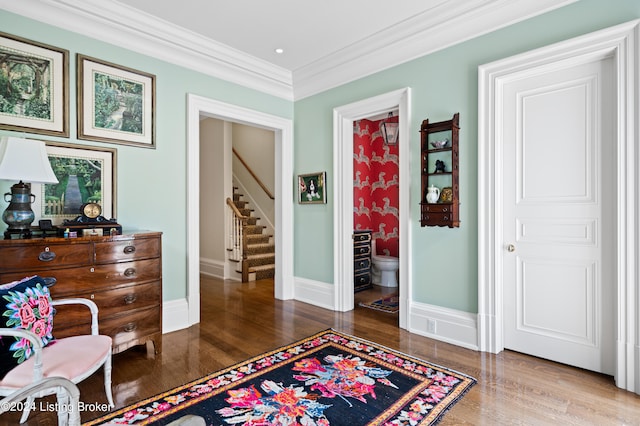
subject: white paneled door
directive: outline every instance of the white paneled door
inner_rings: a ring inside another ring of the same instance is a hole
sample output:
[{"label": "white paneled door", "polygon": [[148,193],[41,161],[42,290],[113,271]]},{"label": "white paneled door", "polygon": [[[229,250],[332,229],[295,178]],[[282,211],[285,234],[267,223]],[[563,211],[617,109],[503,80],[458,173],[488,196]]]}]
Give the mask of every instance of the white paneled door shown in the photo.
[{"label": "white paneled door", "polygon": [[504,346],[509,349],[607,374],[615,373],[615,292],[616,202],[615,161],[616,149],[615,118],[615,85],[612,58],[595,56],[578,63],[571,61],[533,70],[505,84],[503,94],[503,222],[503,259]]}]

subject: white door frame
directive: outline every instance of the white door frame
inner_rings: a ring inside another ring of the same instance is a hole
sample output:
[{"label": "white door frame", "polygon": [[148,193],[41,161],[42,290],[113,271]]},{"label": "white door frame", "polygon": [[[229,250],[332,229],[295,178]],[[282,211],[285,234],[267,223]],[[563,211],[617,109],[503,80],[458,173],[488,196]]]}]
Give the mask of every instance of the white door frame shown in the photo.
[{"label": "white door frame", "polygon": [[276,230],[275,237],[276,263],[274,283],[276,299],[292,299],[294,295],[293,280],[293,193],[292,187],[293,165],[293,125],[292,120],[191,94],[187,94],[187,298],[189,317],[189,326],[198,323],[200,319],[200,241],[199,208],[200,180],[199,173],[200,119],[201,115],[271,130],[275,132],[275,222]]},{"label": "white door frame", "polygon": [[541,68],[560,61],[573,62],[584,62],[585,58],[609,56],[613,58],[615,76],[617,84],[616,102],[617,114],[615,128],[617,132],[616,171],[617,188],[612,188],[617,194],[617,267],[616,322],[617,326],[615,379],[617,386],[636,393],[640,392],[639,305],[638,292],[639,219],[638,202],[639,178],[637,110],[639,99],[637,81],[640,69],[637,51],[640,46],[640,19],[479,67],[479,93],[478,206],[479,235],[478,240],[478,345],[480,350],[497,353],[504,349],[503,326],[503,291],[502,258],[504,251],[504,242],[501,235],[502,209],[502,146],[501,134],[498,129],[502,128],[501,101],[502,89],[513,77],[536,73]]},{"label": "white door frame", "polygon": [[352,235],[354,227],[353,214],[353,150],[354,140],[353,129],[354,121],[398,109],[399,121],[399,254],[399,327],[407,328],[408,297],[411,293],[410,285],[411,263],[410,250],[411,242],[410,167],[411,118],[410,114],[411,96],[410,88],[405,88],[333,109],[334,139],[333,151],[334,155],[333,173],[334,191],[334,309],[338,311],[348,311],[354,309],[353,258],[353,244]]}]

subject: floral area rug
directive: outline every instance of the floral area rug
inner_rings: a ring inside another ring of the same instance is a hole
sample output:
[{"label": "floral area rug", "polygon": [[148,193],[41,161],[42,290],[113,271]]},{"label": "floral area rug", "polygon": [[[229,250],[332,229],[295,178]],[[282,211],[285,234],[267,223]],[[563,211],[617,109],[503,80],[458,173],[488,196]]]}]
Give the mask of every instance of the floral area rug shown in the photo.
[{"label": "floral area rug", "polygon": [[468,376],[400,353],[377,344],[331,330],[327,330],[302,340],[261,355],[86,423],[85,426],[113,424],[138,425],[148,424],[163,425],[187,423],[197,425],[350,425],[432,425],[475,384],[476,380]]},{"label": "floral area rug", "polygon": [[369,302],[363,302],[359,303],[360,306],[381,311],[391,313],[395,313],[399,312],[399,298],[398,294],[394,294]]}]

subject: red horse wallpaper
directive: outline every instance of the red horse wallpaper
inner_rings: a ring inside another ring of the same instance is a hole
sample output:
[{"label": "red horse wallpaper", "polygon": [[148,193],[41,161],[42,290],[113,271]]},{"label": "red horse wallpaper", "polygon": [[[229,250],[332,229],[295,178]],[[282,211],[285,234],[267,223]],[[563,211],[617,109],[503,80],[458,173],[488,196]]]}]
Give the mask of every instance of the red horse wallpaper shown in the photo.
[{"label": "red horse wallpaper", "polygon": [[399,215],[398,211],[399,199],[399,191],[398,180],[399,174],[398,145],[387,145],[380,131],[380,125],[383,120],[374,121],[363,119],[354,123],[354,225],[356,229],[371,229],[373,238],[376,242],[376,254],[398,257]]}]

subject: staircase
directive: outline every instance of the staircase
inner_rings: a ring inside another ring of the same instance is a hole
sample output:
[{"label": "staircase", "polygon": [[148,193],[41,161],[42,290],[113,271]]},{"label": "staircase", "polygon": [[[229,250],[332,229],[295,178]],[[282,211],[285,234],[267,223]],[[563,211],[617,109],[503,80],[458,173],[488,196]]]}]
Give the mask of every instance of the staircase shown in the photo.
[{"label": "staircase", "polygon": [[265,227],[257,223],[260,218],[253,216],[253,210],[246,207],[248,202],[242,200],[243,195],[238,193],[236,186],[233,189],[233,204],[236,208],[234,216],[236,222],[240,228],[236,232],[236,242],[234,245],[240,249],[238,253],[234,255],[238,250],[234,250],[233,246],[227,249],[230,253],[229,257],[231,261],[236,262],[236,271],[242,275],[242,282],[246,282],[269,278],[273,278],[275,271],[275,244],[272,242],[273,236],[264,233]]}]

